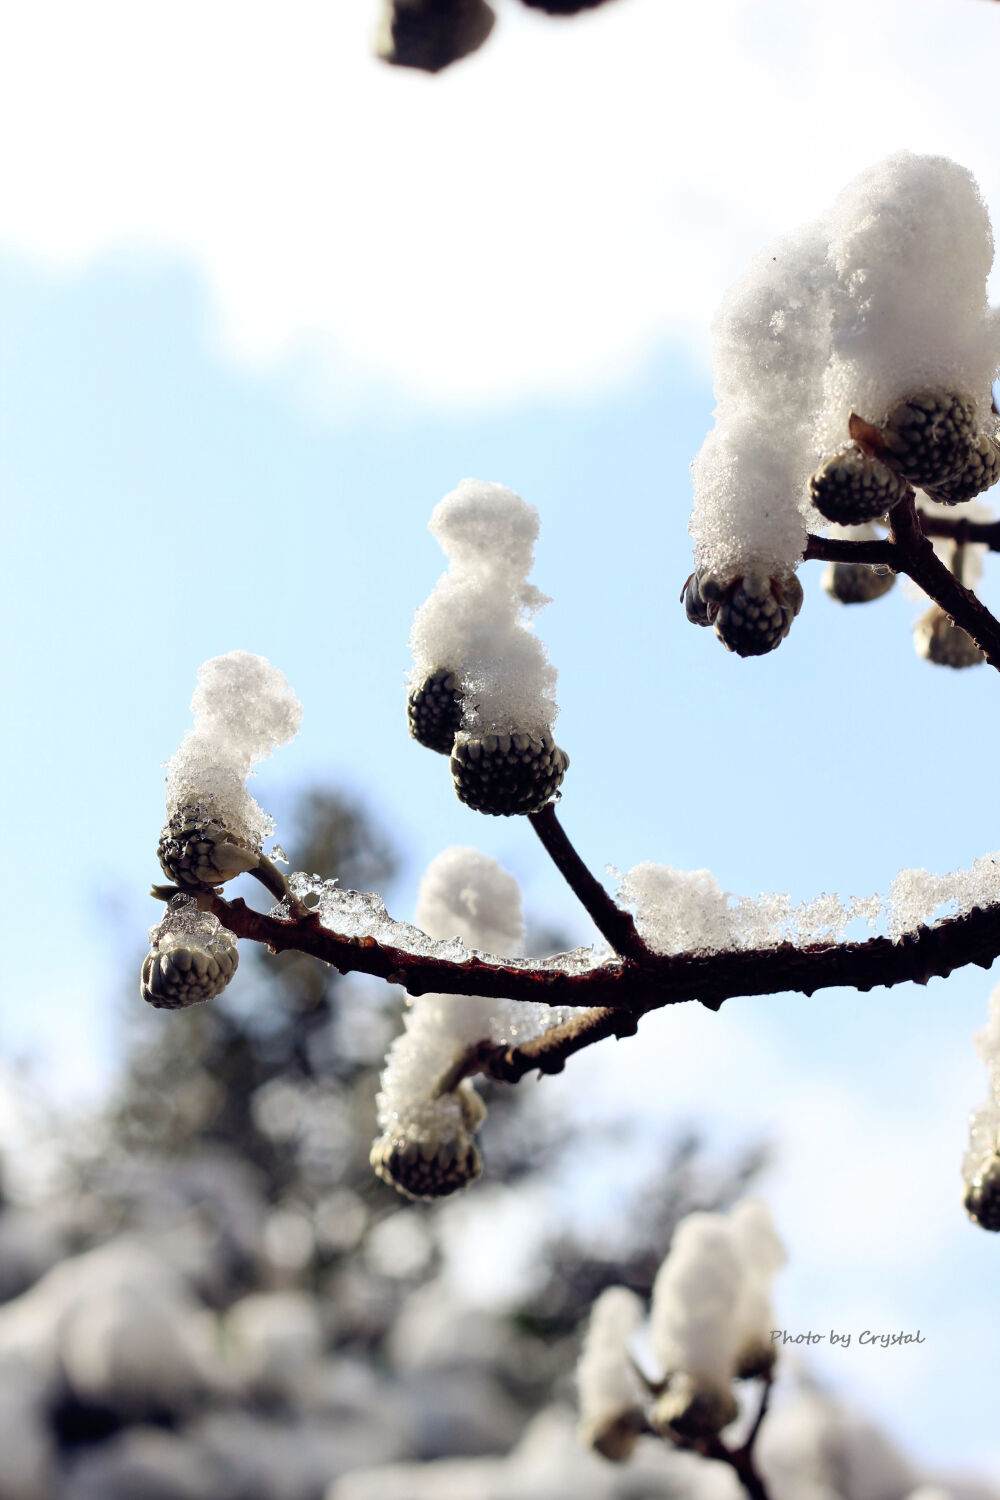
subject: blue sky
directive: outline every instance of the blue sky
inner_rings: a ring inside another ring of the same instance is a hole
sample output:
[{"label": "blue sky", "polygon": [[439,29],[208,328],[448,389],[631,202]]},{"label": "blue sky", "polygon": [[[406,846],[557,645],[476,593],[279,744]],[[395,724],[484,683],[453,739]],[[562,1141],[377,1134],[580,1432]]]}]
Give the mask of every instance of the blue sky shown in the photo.
[{"label": "blue sky", "polygon": [[[274,161],[225,125],[266,63],[262,18],[251,9],[245,33],[213,11],[206,52],[238,36],[246,65],[213,97],[201,71],[187,79],[197,123],[179,122],[175,150],[189,170],[184,193],[158,105],[170,87],[171,30],[160,62],[145,62],[149,115],[134,81],[94,86],[92,153],[73,137],[72,99],[9,173],[0,213],[1,481],[8,517],[4,584],[6,837],[3,1053],[40,1052],[61,1092],[87,1092],[120,1047],[122,966],[155,914],[146,896],[162,814],[162,765],[183,734],[197,665],[236,646],[264,654],[285,672],[306,709],[299,737],[263,767],[254,792],[276,813],[295,787],[326,779],[358,790],[393,832],[408,861],[391,906],[408,917],[421,867],[445,844],[475,842],[519,876],[529,905],[587,940],[586,927],[521,821],[478,818],[453,799],[444,762],[407,740],[402,716],[409,622],[443,566],[425,523],[435,502],[465,474],[505,482],[539,507],[543,523],[533,580],[554,599],[537,625],[560,672],[558,738],[573,757],[560,815],[594,870],[649,860],[712,871],[731,892],[885,892],[898,867],[957,868],[998,844],[983,794],[1000,702],[990,673],[937,671],[915,657],[908,630],[917,609],[898,591],[866,609],[840,610],[819,591],[819,564],[805,567],[806,606],[774,656],[740,662],[686,621],[676,598],[690,567],[687,466],[712,418],[706,320],[725,282],[768,235],[821,205],[853,170],[895,144],[952,151],[978,171],[998,222],[1000,187],[981,100],[967,98],[958,67],[992,8],[966,0],[907,8],[927,20],[919,47],[912,23],[885,68],[907,68],[921,105],[904,140],[882,100],[816,126],[811,152],[784,132],[779,112],[802,103],[818,22],[771,4],[756,30],[734,3],[705,109],[683,171],[662,166],[675,106],[623,83],[652,6],[622,0],[621,17],[561,32],[511,18],[490,52],[432,95],[425,80],[378,72],[350,53],[362,30],[293,6],[289,34],[343,24],[332,73],[355,80],[358,132],[329,158],[343,198],[332,218],[317,218],[306,137],[286,197],[267,196],[293,156],[280,132]],[[969,1458],[1000,1471],[995,1425],[996,1244],[962,1221],[956,1187],[967,1111],[986,1090],[969,1034],[984,1021],[991,978],[976,970],[919,990],[756,999],[651,1019],[639,1040],[599,1048],[550,1084],[554,1104],[611,1120],[640,1098],[652,1140],[671,1121],[705,1121],[719,1145],[769,1135],[779,1152],[767,1190],[792,1247],[779,1303],[786,1326],[924,1327],[922,1349],[818,1355],[817,1363],[927,1458]],[[604,130],[544,151],[534,176],[531,137],[488,106],[519,96],[534,125],[585,104],[598,55],[610,59]],[[446,162],[406,145],[403,177],[363,134],[390,109],[424,148],[452,142]],[[779,79],[757,116],[720,117],[727,73],[743,56],[751,80]],[[738,179],[779,143],[801,171],[782,195]],[[89,175],[87,193],[60,196],[59,140]],[[473,98],[479,167],[470,175],[454,125]],[[197,143],[214,171],[223,152],[232,175],[197,177]],[[102,2],[93,45],[125,12]],[[463,186],[476,212],[439,221]],[[126,104],[134,126],[101,155]],[[396,220],[384,200],[382,167],[401,196]],[[566,62],[553,98],[541,99],[557,55]],[[869,24],[892,31],[900,9],[889,4]],[[297,110],[334,108],[307,88]],[[275,88],[295,93],[282,51]],[[25,19],[24,58],[43,45]],[[656,73],[645,55],[634,61],[644,84]],[[126,170],[146,146],[146,176]]]}]

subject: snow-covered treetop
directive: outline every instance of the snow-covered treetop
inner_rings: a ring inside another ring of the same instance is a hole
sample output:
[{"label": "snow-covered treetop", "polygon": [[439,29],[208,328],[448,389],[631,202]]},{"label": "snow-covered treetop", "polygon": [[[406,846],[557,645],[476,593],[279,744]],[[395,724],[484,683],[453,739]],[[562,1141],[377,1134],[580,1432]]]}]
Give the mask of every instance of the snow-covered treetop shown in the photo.
[{"label": "snow-covered treetop", "polygon": [[446,668],[458,677],[465,702],[464,728],[478,734],[543,733],[550,731],[558,710],[554,698],[556,674],[543,645],[530,628],[530,619],[549,600],[525,580],[531,568],[539,524],[537,510],[501,485],[466,478],[437,505],[429,526],[451,564],[415,617],[411,638],[414,666],[410,681],[416,687],[439,668]]},{"label": "snow-covered treetop", "polygon": [[270,820],[246,789],[245,782],[254,765],[296,735],[303,712],[283,673],[262,657],[243,651],[235,651],[207,660],[199,670],[191,707],[195,722],[167,764],[166,791],[168,817],[195,806],[222,822],[234,835],[257,844],[274,830]]},{"label": "snow-covered treetop", "polygon": [[969,171],[945,158],[899,152],[865,171],[842,191],[825,217],[773,243],[759,254],[723,300],[714,327],[715,425],[693,465],[694,501],[691,525],[697,566],[726,578],[754,568],[777,576],[790,574],[801,557],[808,528],[823,524],[811,506],[807,480],[819,461],[845,445],[852,412],[877,425],[895,400],[929,389],[957,394],[972,402],[980,430],[990,425],[990,384],[1000,367],[1000,315],[986,304],[986,281],[994,253],[989,217]]}]

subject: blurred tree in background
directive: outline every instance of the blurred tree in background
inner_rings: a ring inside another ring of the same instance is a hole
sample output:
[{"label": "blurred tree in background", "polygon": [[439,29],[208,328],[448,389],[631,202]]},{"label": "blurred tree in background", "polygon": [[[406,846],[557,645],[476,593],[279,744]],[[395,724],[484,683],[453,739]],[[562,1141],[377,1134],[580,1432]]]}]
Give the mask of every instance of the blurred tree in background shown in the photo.
[{"label": "blurred tree in background", "polygon": [[[46,1145],[52,1189],[0,1200],[0,1443],[22,1457],[0,1473],[0,1500],[321,1500],[337,1476],[399,1458],[417,1462],[507,1452],[537,1409],[568,1396],[580,1322],[603,1287],[621,1281],[646,1296],[675,1224],[694,1207],[724,1206],[737,1198],[763,1158],[757,1149],[721,1169],[706,1162],[693,1133],[673,1143],[615,1231],[615,1244],[598,1250],[568,1224],[551,1229],[520,1301],[503,1312],[468,1306],[447,1269],[446,1206],[407,1202],[373,1176],[369,1161],[379,1069],[401,1018],[402,992],[339,973],[300,953],[274,957],[253,952],[236,987],[211,1005],[176,1014],[140,1012],[123,1074],[99,1117],[50,1129]],[[517,1090],[487,1084],[488,1120],[482,1136],[493,1189],[482,1198],[484,1212],[499,1192],[532,1199],[558,1179],[575,1134],[551,1109],[537,1110],[528,1083]],[[332,791],[303,795],[291,820],[303,869],[335,870],[347,887],[384,889],[398,863],[389,841],[356,802]],[[609,1468],[601,1493],[616,1494],[622,1477]],[[559,947],[560,934],[540,932],[536,947]]]}]

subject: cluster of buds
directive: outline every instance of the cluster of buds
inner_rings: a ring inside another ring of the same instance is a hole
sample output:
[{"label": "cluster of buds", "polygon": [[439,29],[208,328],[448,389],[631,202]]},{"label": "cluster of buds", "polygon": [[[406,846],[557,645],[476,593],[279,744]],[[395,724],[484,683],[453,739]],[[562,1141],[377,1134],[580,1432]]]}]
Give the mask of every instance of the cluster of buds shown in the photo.
[{"label": "cluster of buds", "polygon": [[[376,1175],[408,1199],[431,1200],[450,1195],[466,1187],[482,1174],[482,1160],[474,1135],[486,1116],[486,1107],[470,1083],[463,1083],[448,1096],[435,1102],[417,1117],[388,1130],[374,1142],[370,1155],[370,1163]],[[453,1099],[458,1109],[448,1107]]]},{"label": "cluster of buds", "polygon": [[467,478],[438,504],[429,525],[449,560],[449,569],[416,614],[411,640],[415,653],[406,706],[409,735],[427,748],[449,756],[454,789],[459,799],[478,812],[498,816],[535,813],[556,796],[570,760],[553,740],[555,670],[527,621],[547,600],[529,581],[539,523],[538,512],[512,491],[499,485]]},{"label": "cluster of buds", "polygon": [[729,1215],[694,1213],[678,1224],[670,1251],[656,1275],[644,1348],[659,1370],[651,1374],[632,1353],[646,1310],[634,1293],[623,1287],[608,1288],[594,1304],[577,1371],[583,1441],[609,1459],[627,1459],[640,1432],[652,1432],[682,1447],[713,1440],[740,1414],[734,1381],[771,1379],[776,1353],[769,1333],[774,1320],[770,1302],[770,1282],[786,1257],[764,1203],[746,1198]]},{"label": "cluster of buds", "polygon": [[723,580],[710,571],[698,571],[688,578],[682,596],[688,620],[703,627],[711,626],[727,649],[743,657],[763,655],[775,649],[787,635],[803,601],[803,588],[794,572],[779,578],[757,570]]},{"label": "cluster of buds", "polygon": [[841,526],[861,524],[883,516],[919,488],[940,504],[955,505],[971,500],[1000,480],[1000,444],[995,433],[977,431],[974,402],[965,397],[944,391],[922,391],[896,402],[877,425],[853,413],[849,421],[850,442],[822,463],[810,480],[811,501],[824,518]]},{"label": "cluster of buds", "polygon": [[238,966],[237,939],[211,914],[200,910],[192,896],[173,897],[163,919],[150,930],[150,948],[142,966],[140,992],[143,999],[155,1008],[175,1010],[215,998],[226,988]]}]

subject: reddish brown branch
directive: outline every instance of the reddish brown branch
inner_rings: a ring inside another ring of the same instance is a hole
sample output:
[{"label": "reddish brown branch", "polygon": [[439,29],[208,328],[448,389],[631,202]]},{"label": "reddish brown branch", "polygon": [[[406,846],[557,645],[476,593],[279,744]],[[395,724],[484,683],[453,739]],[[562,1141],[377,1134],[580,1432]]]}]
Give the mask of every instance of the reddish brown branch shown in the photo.
[{"label": "reddish brown branch", "polygon": [[[797,947],[789,943],[766,949],[668,957],[650,956],[641,964],[629,959],[580,972],[473,958],[463,963],[393,949],[369,937],[345,938],[324,927],[316,915],[277,919],[251,910],[241,899],[230,901],[211,893],[201,899],[235,935],[265,944],[274,951],[295,950],[313,955],[344,972],[364,972],[402,986],[413,996],[434,992],[626,1012],[635,1020],[649,1010],[696,999],[715,1010],[728,998],[791,991],[810,995],[821,988],[848,987],[863,991],[910,981],[923,984],[970,963],[988,969],[1000,952],[1000,905],[982,908],[920,928],[897,943],[881,936],[862,942]],[[590,1017],[593,1041],[616,1030],[610,1020]],[[564,1038],[570,1055],[581,1032]]]},{"label": "reddish brown branch", "polygon": [[552,861],[590,916],[598,930],[616,952],[641,963],[651,956],[637,932],[631,915],[617,906],[580,857],[558,821],[554,802],[549,802],[539,811],[529,815],[529,820]]},{"label": "reddish brown branch", "polygon": [[977,522],[961,516],[950,516],[932,515],[918,509],[917,513],[922,531],[927,536],[955,539],[959,543],[983,544],[993,551],[1000,551],[1000,520],[989,522]]},{"label": "reddish brown branch", "polygon": [[539,1037],[521,1045],[480,1052],[477,1060],[480,1070],[504,1082],[515,1083],[533,1070],[548,1074],[560,1072],[571,1055],[596,1042],[611,1036],[619,1038],[634,1034],[638,1025],[638,1016],[628,1012],[605,1007],[599,1007],[583,1012],[564,1023],[551,1028]]},{"label": "reddish brown branch", "polygon": [[898,570],[899,559],[897,551],[892,542],[886,540],[858,541],[809,535],[803,560],[816,560],[887,566]]}]

